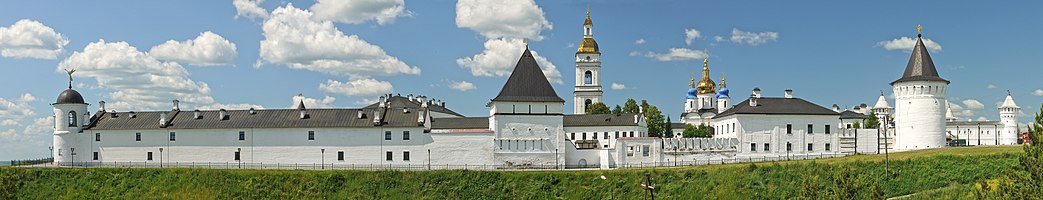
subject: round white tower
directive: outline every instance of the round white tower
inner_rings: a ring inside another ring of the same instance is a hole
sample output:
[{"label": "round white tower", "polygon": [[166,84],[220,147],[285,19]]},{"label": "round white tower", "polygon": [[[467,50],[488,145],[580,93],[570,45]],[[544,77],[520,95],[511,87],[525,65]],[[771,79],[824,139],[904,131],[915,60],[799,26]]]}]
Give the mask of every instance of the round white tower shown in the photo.
[{"label": "round white tower", "polygon": [[84,161],[86,157],[74,159],[75,155],[79,155],[90,150],[82,148],[77,153],[76,148],[81,141],[77,137],[86,124],[89,120],[89,114],[87,111],[87,105],[80,93],[72,89],[71,84],[72,79],[70,71],[70,83],[69,88],[60,93],[55,101],[52,105],[54,114],[53,151],[54,162],[61,163],[80,162]]},{"label": "round white tower", "polygon": [[1003,103],[999,108],[1000,116],[1000,121],[1004,126],[1003,130],[999,136],[999,144],[1004,145],[1009,145],[1016,144],[1018,139],[1017,126],[1017,119],[1020,112],[1020,107],[1017,106],[1012,97],[1009,91]]},{"label": "round white tower", "polygon": [[[945,123],[946,118],[945,113],[947,109],[946,100],[947,87],[950,82],[940,77],[928,52],[922,41],[922,35],[919,34],[903,76],[899,79],[891,83],[895,96],[896,103],[894,116],[896,133],[895,144],[895,149],[920,149],[944,147],[946,142]],[[922,29],[918,25],[918,32]]]}]

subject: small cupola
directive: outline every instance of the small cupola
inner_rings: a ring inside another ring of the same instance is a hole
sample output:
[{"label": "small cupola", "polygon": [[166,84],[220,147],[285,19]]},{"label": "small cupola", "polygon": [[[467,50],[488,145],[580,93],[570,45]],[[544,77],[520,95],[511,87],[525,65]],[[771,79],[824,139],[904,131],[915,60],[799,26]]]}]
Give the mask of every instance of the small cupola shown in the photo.
[{"label": "small cupola", "polygon": [[220,109],[219,112],[219,120],[228,120],[229,118],[228,112],[224,109]]},{"label": "small cupola", "polygon": [[203,118],[203,114],[200,110],[196,109],[195,111],[194,109],[194,119],[201,119]]},{"label": "small cupola", "polygon": [[793,98],[793,90],[791,89],[786,89],[785,92],[784,97],[787,98]]}]

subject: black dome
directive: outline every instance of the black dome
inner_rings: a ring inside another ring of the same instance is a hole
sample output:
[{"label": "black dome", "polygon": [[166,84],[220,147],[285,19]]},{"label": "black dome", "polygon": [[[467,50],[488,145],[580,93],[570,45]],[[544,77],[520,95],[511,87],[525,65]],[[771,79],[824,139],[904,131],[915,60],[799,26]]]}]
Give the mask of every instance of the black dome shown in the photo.
[{"label": "black dome", "polygon": [[56,104],[70,104],[74,103],[81,104],[85,104],[85,102],[81,94],[76,91],[72,89],[67,89],[60,93],[55,103]]}]

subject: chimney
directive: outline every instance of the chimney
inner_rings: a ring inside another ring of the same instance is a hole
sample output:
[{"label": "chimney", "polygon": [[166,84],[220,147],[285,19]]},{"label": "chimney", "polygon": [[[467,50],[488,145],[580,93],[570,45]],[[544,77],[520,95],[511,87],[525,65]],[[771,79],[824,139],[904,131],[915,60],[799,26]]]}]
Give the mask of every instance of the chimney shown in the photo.
[{"label": "chimney", "polygon": [[408,100],[412,102],[415,101],[413,94],[408,94],[407,96]]},{"label": "chimney", "polygon": [[228,120],[229,118],[229,116],[226,110],[224,109],[220,109],[219,112],[219,119],[222,120]]},{"label": "chimney", "polygon": [[106,109],[105,101],[100,101],[99,103],[100,107],[99,108],[99,112],[104,112]]},{"label": "chimney", "polygon": [[381,120],[380,111],[374,111],[373,118],[372,116],[374,125],[381,125]]},{"label": "chimney", "polygon": [[379,99],[379,108],[385,108],[386,106],[386,101],[387,97],[385,96],[381,96]]},{"label": "chimney", "polygon": [[409,111],[408,107],[403,107],[403,113],[409,113]]},{"label": "chimney", "polygon": [[860,105],[861,109],[865,111],[868,111],[869,110],[867,104],[863,103],[861,104]]},{"label": "chimney", "polygon": [[357,114],[357,118],[359,119],[363,119],[364,117],[364,111],[360,109],[361,110],[358,110]]},{"label": "chimney", "polygon": [[420,125],[423,125],[425,122],[425,111],[422,110],[418,112],[418,118],[417,120]]},{"label": "chimney", "polygon": [[793,90],[791,89],[787,89],[786,88],[784,97],[787,98],[793,98]]},{"label": "chimney", "polygon": [[753,90],[753,95],[752,97],[756,98],[760,98],[761,96],[761,91],[759,87],[755,87]]},{"label": "chimney", "polygon": [[202,119],[203,117],[202,112],[200,110],[196,109],[194,112],[194,118],[197,119]]},{"label": "chimney", "polygon": [[440,105],[441,107],[445,107],[445,102],[441,102]]},{"label": "chimney", "polygon": [[427,100],[426,96],[419,96],[418,100],[421,102],[421,107],[425,107],[424,108],[428,107],[429,102]]},{"label": "chimney", "polygon": [[250,108],[249,110],[249,114],[254,115],[252,114],[256,114],[256,112],[255,108]]},{"label": "chimney", "polygon": [[749,103],[751,107],[755,107],[758,106],[758,101],[757,103],[758,95],[756,94],[751,94],[751,96],[749,100]]},{"label": "chimney", "polygon": [[136,113],[133,111],[131,111],[128,113],[130,118],[136,118]]},{"label": "chimney", "polygon": [[161,112],[160,115],[159,123],[161,128],[165,128],[167,125],[167,113],[163,112]]},{"label": "chimney", "polygon": [[636,124],[640,122],[640,115],[634,115],[634,123]]},{"label": "chimney", "polygon": [[839,112],[839,106],[837,104],[833,104],[832,106],[832,110],[835,112]]},{"label": "chimney", "polygon": [[180,111],[179,104],[179,100],[176,100],[176,99],[172,101],[173,106],[172,109],[174,111]]}]

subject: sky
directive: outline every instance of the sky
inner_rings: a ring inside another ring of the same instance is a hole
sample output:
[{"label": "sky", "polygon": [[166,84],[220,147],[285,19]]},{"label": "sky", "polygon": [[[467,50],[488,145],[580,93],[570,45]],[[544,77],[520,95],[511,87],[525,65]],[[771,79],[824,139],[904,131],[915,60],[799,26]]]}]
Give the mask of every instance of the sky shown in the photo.
[{"label": "sky", "polygon": [[834,103],[847,108],[863,103],[873,105],[881,91],[890,96],[890,82],[901,77],[917,34],[915,26],[922,25],[924,38],[941,76],[951,81],[947,99],[961,120],[999,120],[997,108],[1009,90],[1023,110],[1019,123],[1028,123],[1043,101],[1043,80],[1036,77],[1043,72],[1043,24],[1034,22],[1043,18],[1043,1],[986,2],[970,1],[925,2],[897,1],[842,2],[832,1],[637,1],[615,0],[564,1],[499,0],[431,0],[269,1],[247,0],[219,1],[10,1],[0,8],[0,70],[0,128],[0,160],[46,158],[52,141],[52,102],[69,85],[65,69],[75,69],[73,85],[96,112],[99,101],[106,101],[108,111],[170,110],[172,99],[181,100],[183,109],[207,109],[286,108],[302,98],[309,107],[355,108],[373,102],[380,94],[423,95],[445,102],[449,108],[468,116],[488,116],[486,103],[497,95],[527,44],[560,97],[566,99],[565,112],[572,113],[571,91],[576,82],[574,56],[582,35],[582,24],[588,8],[594,24],[593,32],[602,53],[602,80],[605,102],[612,107],[630,98],[649,101],[677,122],[682,110],[690,77],[701,70],[703,58],[709,59],[712,79],[717,82],[725,75],[735,103],[744,100],[754,87],[761,88],[765,96],[782,96],[785,89],[794,89],[794,96],[828,107]]}]

